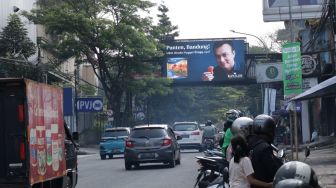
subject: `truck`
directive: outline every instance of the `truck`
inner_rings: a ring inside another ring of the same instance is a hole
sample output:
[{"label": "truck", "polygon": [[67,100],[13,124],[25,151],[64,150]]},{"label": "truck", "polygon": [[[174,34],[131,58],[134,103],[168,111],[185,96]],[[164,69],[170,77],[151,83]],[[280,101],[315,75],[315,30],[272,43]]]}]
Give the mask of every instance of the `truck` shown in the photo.
[{"label": "truck", "polygon": [[71,133],[64,121],[63,112],[63,90],[62,88],[21,78],[1,78],[0,81],[0,187],[13,188],[74,188],[77,183],[78,172],[77,167],[77,149],[76,141],[78,138],[78,133]]}]

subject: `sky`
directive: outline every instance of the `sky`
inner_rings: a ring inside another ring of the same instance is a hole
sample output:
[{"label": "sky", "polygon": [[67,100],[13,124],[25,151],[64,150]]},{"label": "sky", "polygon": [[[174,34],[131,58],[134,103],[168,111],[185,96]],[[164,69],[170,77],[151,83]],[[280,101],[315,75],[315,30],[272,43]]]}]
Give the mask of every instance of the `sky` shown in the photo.
[{"label": "sky", "polygon": [[[269,34],[275,32],[276,30],[284,28],[283,22],[264,22],[262,12],[262,0],[165,0],[164,3],[169,9],[168,15],[173,25],[177,25],[179,29],[179,39],[217,38],[246,37],[247,41],[251,45],[256,45],[260,46],[261,44],[256,38],[244,35],[232,33],[230,30],[251,34],[263,39]],[[150,0],[155,3],[161,3],[161,0]]]}]

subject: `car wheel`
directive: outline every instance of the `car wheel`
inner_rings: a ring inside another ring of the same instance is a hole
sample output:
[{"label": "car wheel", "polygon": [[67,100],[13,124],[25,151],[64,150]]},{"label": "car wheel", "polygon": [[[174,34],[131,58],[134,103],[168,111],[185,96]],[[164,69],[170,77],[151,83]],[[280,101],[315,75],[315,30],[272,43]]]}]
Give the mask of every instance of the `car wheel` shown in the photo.
[{"label": "car wheel", "polygon": [[126,161],[125,162],[125,169],[127,170],[131,170],[132,168],[132,164]]},{"label": "car wheel", "polygon": [[173,156],[171,160],[170,160],[168,164],[170,168],[174,168],[176,164],[175,161],[175,157]]},{"label": "car wheel", "polygon": [[109,159],[113,159],[113,154],[109,154]]},{"label": "car wheel", "polygon": [[101,159],[101,160],[105,160],[106,159],[106,155],[100,155]]},{"label": "car wheel", "polygon": [[138,163],[134,163],[134,167],[137,168],[139,168],[140,164]]}]

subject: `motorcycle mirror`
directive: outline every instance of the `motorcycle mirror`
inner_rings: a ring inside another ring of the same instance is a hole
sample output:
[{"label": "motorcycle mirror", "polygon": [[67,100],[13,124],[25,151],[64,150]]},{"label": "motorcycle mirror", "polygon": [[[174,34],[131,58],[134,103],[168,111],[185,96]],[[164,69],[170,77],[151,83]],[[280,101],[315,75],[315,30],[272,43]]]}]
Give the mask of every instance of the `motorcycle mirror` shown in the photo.
[{"label": "motorcycle mirror", "polygon": [[277,156],[280,158],[283,158],[285,154],[285,153],[284,149],[282,149],[277,152]]}]

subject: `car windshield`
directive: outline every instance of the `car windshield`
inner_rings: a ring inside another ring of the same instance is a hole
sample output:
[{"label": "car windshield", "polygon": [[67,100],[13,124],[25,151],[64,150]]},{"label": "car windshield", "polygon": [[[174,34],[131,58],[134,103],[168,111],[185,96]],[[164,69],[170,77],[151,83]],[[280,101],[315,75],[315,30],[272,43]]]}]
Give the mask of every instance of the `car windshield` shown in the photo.
[{"label": "car windshield", "polygon": [[197,129],[197,125],[193,124],[177,124],[174,126],[174,130],[177,131],[192,131]]},{"label": "car windshield", "polygon": [[117,137],[124,136],[128,136],[128,131],[124,130],[106,130],[104,134],[104,137]]},{"label": "car windshield", "polygon": [[131,136],[133,138],[158,138],[165,137],[167,135],[165,131],[163,130],[165,129],[159,128],[150,128],[146,129],[136,129],[132,131]]}]

